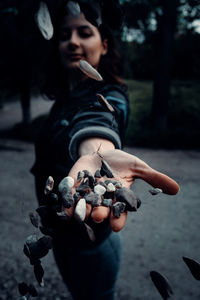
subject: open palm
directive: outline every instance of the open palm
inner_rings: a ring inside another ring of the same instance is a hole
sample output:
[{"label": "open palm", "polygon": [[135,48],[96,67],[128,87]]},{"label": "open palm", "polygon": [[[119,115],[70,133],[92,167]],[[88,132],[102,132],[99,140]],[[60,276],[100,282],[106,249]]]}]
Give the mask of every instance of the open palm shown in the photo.
[{"label": "open palm", "polygon": [[[114,149],[101,153],[101,156],[96,153],[93,155],[87,155],[81,156],[71,169],[69,175],[74,178],[76,183],[75,188],[78,184],[76,181],[77,175],[79,171],[86,170],[90,171],[93,176],[95,171],[101,168],[101,160],[104,159],[108,163],[112,170],[115,179],[121,182],[124,187],[130,188],[136,178],[139,178],[145,181],[154,187],[162,189],[165,194],[175,195],[179,191],[179,187],[177,183],[172,179],[166,175],[159,172],[153,169],[144,162],[135,156],[120,150]],[[114,217],[110,208],[102,206],[92,208],[91,205],[87,204],[87,210],[86,219],[91,213],[91,216],[95,222],[102,222],[105,218],[110,217],[110,223],[111,227],[114,231],[118,231],[122,229],[125,225],[127,216],[127,211],[121,214],[120,218]],[[72,215],[73,213],[73,208],[71,208],[67,211]],[[103,181],[107,179],[105,175],[101,180]]]}]

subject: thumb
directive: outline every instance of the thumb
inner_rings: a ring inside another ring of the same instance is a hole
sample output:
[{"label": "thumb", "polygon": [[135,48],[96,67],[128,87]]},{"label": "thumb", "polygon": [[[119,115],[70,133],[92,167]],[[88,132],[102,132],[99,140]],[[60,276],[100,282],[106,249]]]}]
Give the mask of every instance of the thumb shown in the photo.
[{"label": "thumb", "polygon": [[174,195],[178,193],[180,188],[176,181],[164,174],[157,171],[146,165],[146,168],[142,170],[144,171],[138,177],[142,179],[148,183],[155,188],[159,188],[162,189],[163,193],[169,194],[170,195]]}]

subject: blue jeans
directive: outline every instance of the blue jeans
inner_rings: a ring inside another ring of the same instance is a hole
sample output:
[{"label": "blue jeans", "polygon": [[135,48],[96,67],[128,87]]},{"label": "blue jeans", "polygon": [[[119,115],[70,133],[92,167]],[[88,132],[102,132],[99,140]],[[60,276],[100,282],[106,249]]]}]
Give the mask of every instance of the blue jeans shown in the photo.
[{"label": "blue jeans", "polygon": [[75,300],[113,300],[114,298],[115,286],[120,265],[121,255],[121,241],[120,234],[112,232],[101,244],[93,248],[87,249],[79,249],[75,247],[72,247],[68,244],[63,245],[64,238],[60,241],[56,241],[54,247],[54,255],[59,269],[64,281]]}]

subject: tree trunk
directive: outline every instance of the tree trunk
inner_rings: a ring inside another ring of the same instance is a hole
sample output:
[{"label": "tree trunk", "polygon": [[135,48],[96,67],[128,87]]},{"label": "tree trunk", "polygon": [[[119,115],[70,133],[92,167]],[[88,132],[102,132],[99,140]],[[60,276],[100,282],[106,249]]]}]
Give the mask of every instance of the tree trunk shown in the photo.
[{"label": "tree trunk", "polygon": [[163,2],[163,15],[159,17],[157,35],[158,33],[158,42],[156,46],[156,52],[158,61],[157,68],[156,76],[154,82],[153,93],[152,114],[153,126],[156,131],[162,132],[167,129],[168,113],[168,107],[170,96],[170,76],[172,64],[173,45],[174,35],[176,27],[177,13],[177,8],[179,0],[168,0]]}]

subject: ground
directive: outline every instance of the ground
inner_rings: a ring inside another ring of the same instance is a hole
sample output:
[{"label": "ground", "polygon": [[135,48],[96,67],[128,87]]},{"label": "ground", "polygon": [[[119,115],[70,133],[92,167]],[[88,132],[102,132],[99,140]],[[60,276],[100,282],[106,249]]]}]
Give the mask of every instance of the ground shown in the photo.
[{"label": "ground", "polygon": [[[150,186],[137,179],[133,188],[137,196],[141,198],[142,204],[137,212],[129,213],[127,224],[121,233],[123,241],[123,253],[122,264],[116,291],[116,300],[154,300],[161,299],[150,278],[149,271],[155,270],[166,276],[171,283],[174,293],[172,299],[181,300],[195,300],[200,299],[200,283],[194,279],[182,259],[182,255],[200,261],[200,237],[199,233],[200,221],[200,186],[199,182],[200,174],[200,152],[193,150],[173,150],[141,148],[132,147],[125,150],[141,158],[152,167],[174,178],[180,185],[180,192],[175,197],[161,194],[153,197],[148,191]],[[0,139],[0,189],[1,197],[0,224],[1,228],[0,235],[1,242],[0,247],[0,300],[7,300],[19,299],[17,283],[23,281],[35,284],[39,292],[39,300],[72,300],[59,274],[51,252],[42,260],[45,271],[45,284],[43,288],[38,287],[33,274],[32,267],[23,253],[23,244],[28,235],[39,232],[30,224],[28,213],[38,207],[35,195],[33,177],[29,171],[34,160],[34,144],[17,140],[9,139],[5,137]],[[6,104],[0,112],[0,130],[11,127],[21,120],[19,103]],[[34,117],[47,111],[52,103],[39,99],[33,99],[32,104],[32,113]]]}]

